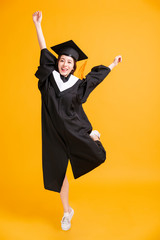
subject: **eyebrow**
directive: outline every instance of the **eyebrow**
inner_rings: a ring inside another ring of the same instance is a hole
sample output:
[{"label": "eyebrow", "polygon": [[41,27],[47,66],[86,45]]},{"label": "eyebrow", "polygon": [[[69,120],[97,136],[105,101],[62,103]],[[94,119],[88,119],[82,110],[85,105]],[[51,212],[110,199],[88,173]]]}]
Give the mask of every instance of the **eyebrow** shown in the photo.
[{"label": "eyebrow", "polygon": [[[62,57],[59,59],[62,60],[62,59],[65,60],[65,59],[66,58]],[[72,59],[68,59],[67,61],[74,61]]]}]

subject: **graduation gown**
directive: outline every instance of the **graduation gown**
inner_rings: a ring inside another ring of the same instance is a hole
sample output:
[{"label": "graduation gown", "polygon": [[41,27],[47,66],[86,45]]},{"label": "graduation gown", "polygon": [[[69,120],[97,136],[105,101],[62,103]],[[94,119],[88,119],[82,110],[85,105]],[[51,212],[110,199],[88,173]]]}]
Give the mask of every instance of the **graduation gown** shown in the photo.
[{"label": "graduation gown", "polygon": [[90,73],[83,79],[81,80],[70,74],[68,78],[62,77],[58,71],[56,71],[56,65],[57,59],[47,48],[41,49],[40,60],[40,64],[35,74],[35,76],[39,79],[38,84],[38,88],[41,93],[41,108],[42,140],[42,158],[43,178],[44,188],[50,190],[57,192],[60,192],[66,172],[69,159],[70,161],[73,173],[75,179],[89,172],[104,162],[106,158],[106,152],[101,142],[99,141],[94,141],[89,135],[92,130],[92,126],[83,109],[82,104],[85,103],[89,95],[98,84],[101,83],[111,70],[107,67],[102,65],[98,66],[92,68]]}]

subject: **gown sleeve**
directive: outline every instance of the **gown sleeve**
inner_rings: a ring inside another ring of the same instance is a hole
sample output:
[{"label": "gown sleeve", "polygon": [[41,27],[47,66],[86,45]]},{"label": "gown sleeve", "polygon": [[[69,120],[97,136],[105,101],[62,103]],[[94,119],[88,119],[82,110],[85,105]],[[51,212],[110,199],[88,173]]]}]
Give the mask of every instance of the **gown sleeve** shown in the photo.
[{"label": "gown sleeve", "polygon": [[109,73],[111,70],[110,68],[103,65],[99,65],[92,68],[90,73],[86,75],[86,76],[79,85],[77,94],[78,100],[81,103],[87,102],[86,101],[89,95],[94,89],[97,86],[102,82]]},{"label": "gown sleeve", "polygon": [[38,69],[35,74],[35,76],[39,79],[38,83],[38,87],[40,91],[41,89],[45,83],[46,80],[52,71],[55,69],[57,60],[55,56],[46,48],[45,48],[41,50],[40,57],[40,66],[39,64]]}]

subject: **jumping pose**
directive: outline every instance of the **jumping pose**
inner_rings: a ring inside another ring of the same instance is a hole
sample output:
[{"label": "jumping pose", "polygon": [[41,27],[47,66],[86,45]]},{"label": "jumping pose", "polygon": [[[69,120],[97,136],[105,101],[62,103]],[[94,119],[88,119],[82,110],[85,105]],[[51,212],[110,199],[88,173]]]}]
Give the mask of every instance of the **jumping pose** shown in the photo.
[{"label": "jumping pose", "polygon": [[80,48],[71,40],[52,47],[51,48],[54,52],[58,54],[58,59],[47,49],[41,26],[42,15],[42,11],[38,11],[33,14],[33,21],[35,25],[39,44],[41,50],[40,55],[40,64],[35,74],[38,79],[38,87],[41,93],[42,105],[42,158],[43,172],[44,188],[53,191],[60,193],[61,200],[63,205],[64,213],[61,222],[61,226],[63,230],[68,230],[71,226],[71,221],[74,211],[68,201],[69,185],[66,174],[68,159],[70,161],[73,173],[75,179],[87,173],[97,167],[105,161],[106,157],[106,152],[100,140],[100,133],[96,130],[92,130],[92,126],[87,117],[83,109],[82,104],[85,103],[89,95],[95,88],[98,84],[102,82],[109,73],[118,63],[122,61],[122,57],[120,56],[115,57],[113,63],[107,67],[103,65],[100,65],[92,68],[90,72],[82,80],[74,76],[73,74],[76,69],[76,62],[83,60],[88,58]]}]

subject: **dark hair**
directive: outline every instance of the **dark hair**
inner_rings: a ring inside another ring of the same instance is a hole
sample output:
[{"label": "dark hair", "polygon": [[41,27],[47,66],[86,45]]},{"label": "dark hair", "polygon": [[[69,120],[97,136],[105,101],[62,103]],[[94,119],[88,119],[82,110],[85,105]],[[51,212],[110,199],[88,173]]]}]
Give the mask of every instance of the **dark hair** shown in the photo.
[{"label": "dark hair", "polygon": [[[71,72],[72,75],[75,71],[77,67],[76,61],[72,56],[72,58],[74,61],[74,66],[72,71]],[[59,55],[57,61],[56,66],[56,70],[59,71],[58,68],[58,63],[60,59],[60,57],[63,55]]]}]

